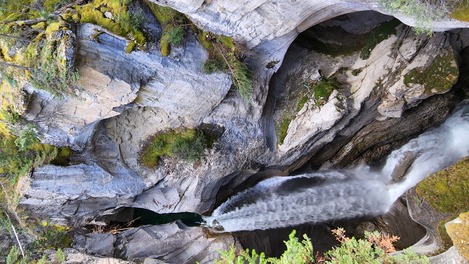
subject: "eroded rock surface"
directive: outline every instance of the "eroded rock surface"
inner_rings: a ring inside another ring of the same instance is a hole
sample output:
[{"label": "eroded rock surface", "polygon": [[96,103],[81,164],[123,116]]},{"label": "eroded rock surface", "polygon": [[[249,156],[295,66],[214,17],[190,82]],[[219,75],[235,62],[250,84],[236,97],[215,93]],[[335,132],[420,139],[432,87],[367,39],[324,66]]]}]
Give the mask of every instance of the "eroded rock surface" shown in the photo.
[{"label": "eroded rock surface", "polygon": [[[280,174],[300,168],[306,164],[314,168],[344,167],[364,161],[377,160],[394,147],[416,134],[442,120],[459,99],[453,94],[432,96],[448,91],[430,89],[406,74],[414,70],[420,74],[430,67],[437,57],[447,57],[452,69],[457,65],[451,48],[449,33],[439,33],[430,38],[416,35],[402,24],[395,33],[372,49],[369,58],[361,60],[359,52],[333,57],[292,46],[295,57],[283,65],[292,69],[279,70],[275,85],[297,85],[334,76],[341,85],[319,104],[311,98],[300,108],[290,126],[284,142],[277,150],[275,135],[265,127],[272,127],[274,111],[278,116],[283,108],[297,108],[286,103],[273,104],[268,116],[264,107],[272,101],[268,98],[270,77],[281,66],[288,48],[298,33],[317,23],[344,13],[378,8],[375,3],[360,1],[335,1],[326,3],[310,1],[295,4],[285,1],[229,1],[173,0],[165,3],[188,14],[200,27],[214,32],[233,36],[253,49],[254,55],[249,59],[254,81],[254,98],[245,102],[231,87],[230,77],[225,73],[204,74],[201,67],[208,54],[191,35],[182,47],[174,49],[169,57],[162,57],[154,50],[125,53],[126,40],[105,32],[96,37],[95,32],[103,30],[93,25],[81,25],[77,32],[78,48],[77,59],[83,86],[73,97],[57,98],[44,92],[34,91],[26,119],[38,124],[47,142],[57,145],[69,145],[80,152],[71,159],[77,164],[64,167],[46,166],[36,169],[25,184],[20,204],[39,218],[51,218],[57,222],[83,226],[109,208],[135,206],[160,213],[185,212],[210,213],[221,189],[249,185],[249,175],[265,167],[281,165]],[[182,263],[198,261],[204,263],[214,260],[216,250],[233,243],[232,236],[210,238],[204,237],[200,228],[188,228],[175,224],[133,228],[117,234],[90,234],[76,238],[80,244],[79,249],[93,255]],[[149,137],[156,133],[181,127],[196,127],[202,123],[222,127],[224,132],[211,149],[206,149],[204,158],[198,162],[192,163],[172,158],[164,158],[156,169],[143,168],[138,160],[139,153]],[[295,90],[285,86],[283,98],[289,98]],[[446,81],[453,85],[458,75],[453,74]],[[374,132],[380,133],[369,141],[369,135]],[[450,26],[465,25],[456,23]]]},{"label": "eroded rock surface", "polygon": [[[396,28],[396,32],[375,46],[369,53],[369,58],[365,58],[363,48],[358,46],[358,51],[333,57],[314,51],[309,51],[293,44],[282,67],[272,80],[272,89],[281,91],[277,99],[269,99],[277,101],[274,116],[278,127],[285,119],[291,118],[286,136],[278,147],[280,164],[291,164],[300,158],[299,153],[312,153],[308,150],[317,149],[337,138],[337,134],[354,134],[360,129],[374,120],[383,120],[389,118],[400,118],[406,110],[417,105],[423,100],[433,95],[447,92],[457,81],[458,68],[450,42],[449,34],[437,33],[432,37],[417,36],[407,27],[401,25]],[[315,98],[314,92],[308,89],[324,79],[333,79],[338,82],[326,100]],[[428,72],[431,67],[439,68],[430,74],[441,80],[440,90],[424,88],[434,86],[434,80],[427,83],[412,83],[413,73]],[[324,30],[335,30],[342,25],[347,26],[347,18],[329,21]],[[273,124],[269,124],[267,137],[273,137]],[[356,142],[344,147],[344,151],[348,152]],[[411,122],[426,122],[427,118],[419,118]],[[442,58],[445,58],[444,66],[436,66]],[[388,121],[392,123],[401,123],[396,119]],[[346,31],[344,38],[352,34]],[[370,126],[369,131],[375,131]],[[328,42],[327,38],[322,41]]]},{"label": "eroded rock surface", "polygon": [[124,259],[132,261],[142,260],[151,261],[161,261],[164,263],[209,263],[218,257],[217,250],[225,250],[235,243],[232,236],[228,235],[214,237],[212,238],[206,237],[201,228],[189,228],[178,222],[177,223],[155,226],[148,226],[137,228],[131,228],[115,235],[109,234],[89,234],[82,236],[76,238],[76,247],[81,249],[92,255],[111,256],[117,256]]}]

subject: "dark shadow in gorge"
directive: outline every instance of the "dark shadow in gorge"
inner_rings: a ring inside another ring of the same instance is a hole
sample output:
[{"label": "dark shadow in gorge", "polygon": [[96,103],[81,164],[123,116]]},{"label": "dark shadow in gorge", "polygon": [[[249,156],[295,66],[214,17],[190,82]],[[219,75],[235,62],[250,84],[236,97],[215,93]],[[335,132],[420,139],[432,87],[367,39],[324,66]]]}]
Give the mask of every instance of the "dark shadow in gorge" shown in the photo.
[{"label": "dark shadow in gorge", "polygon": [[[433,96],[425,100],[417,106],[405,111],[402,118],[379,121],[375,120],[381,94],[368,99],[363,106],[361,112],[351,121],[349,125],[336,136],[333,141],[298,160],[287,169],[288,174],[296,174],[317,170],[328,161],[328,168],[341,168],[352,167],[363,163],[379,167],[383,162],[385,157],[393,150],[401,146],[424,131],[441,123],[453,109],[465,96],[462,88],[467,87],[467,80],[463,81],[463,76],[452,90],[446,94]],[[423,227],[413,221],[409,216],[405,200],[399,200],[385,216],[344,220],[314,225],[305,224],[300,226],[270,230],[236,233],[235,236],[245,248],[254,248],[258,252],[264,252],[269,256],[279,256],[285,249],[284,243],[292,229],[296,229],[299,237],[304,233],[311,237],[315,251],[325,252],[337,243],[329,231],[334,227],[344,227],[349,235],[363,236],[363,230],[371,230],[376,229],[402,237],[396,246],[400,248],[405,248],[415,243],[426,234]],[[274,114],[278,107],[288,108],[289,99],[282,102],[282,97],[286,97],[283,85],[287,79],[293,77],[286,74],[294,62],[306,54],[309,50],[313,50],[331,53],[341,51],[344,47],[340,45],[340,41],[346,42],[345,47],[357,51],[364,43],[359,39],[354,42],[353,36],[342,36],[343,30],[335,30],[338,22],[350,19],[352,15],[345,15],[314,27],[301,34],[291,46],[287,53],[280,69],[271,79],[269,92],[264,109],[262,122],[266,139],[271,149],[275,150],[278,143],[275,133],[275,125]],[[455,41],[461,39],[456,34],[469,35],[466,30],[450,33],[443,33]],[[462,41],[462,44],[452,43],[457,53],[469,44]],[[366,15],[374,12],[359,12],[360,19],[366,19]],[[465,72],[469,69],[462,59],[461,72]],[[346,153],[344,149],[348,143],[352,143],[352,149]]]}]

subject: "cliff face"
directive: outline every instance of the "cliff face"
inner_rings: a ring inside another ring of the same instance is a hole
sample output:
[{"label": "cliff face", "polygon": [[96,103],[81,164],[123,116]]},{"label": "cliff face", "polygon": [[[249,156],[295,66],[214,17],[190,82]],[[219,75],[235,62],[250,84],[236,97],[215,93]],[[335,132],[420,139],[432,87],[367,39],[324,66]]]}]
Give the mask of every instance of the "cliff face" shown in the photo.
[{"label": "cliff face", "polygon": [[[194,35],[188,34],[184,44],[172,50],[167,58],[153,48],[125,53],[128,40],[92,24],[78,24],[76,31],[76,66],[80,74],[81,88],[72,95],[58,97],[30,86],[25,89],[32,96],[23,117],[37,125],[44,142],[59,146],[70,146],[76,151],[69,166],[48,165],[35,169],[30,177],[22,181],[20,205],[33,216],[79,227],[88,224],[108,210],[125,206],[144,208],[160,213],[190,212],[209,213],[216,203],[238,188],[244,188],[267,176],[253,173],[269,168],[275,168],[274,174],[286,174],[300,168],[340,168],[359,163],[376,162],[392,149],[419,133],[443,120],[460,99],[451,88],[467,85],[458,81],[459,52],[469,45],[469,33],[465,30],[436,33],[432,36],[417,35],[407,26],[397,23],[390,25],[391,30],[373,46],[354,48],[348,52],[332,55],[293,42],[300,32],[307,32],[310,27],[328,20],[319,30],[342,32],[344,39],[371,38],[379,26],[392,20],[372,12],[332,19],[340,15],[365,10],[383,11],[376,3],[368,1],[301,1],[183,1],[171,0],[164,3],[186,14],[197,26],[214,33],[228,35],[246,44],[251,50],[246,60],[252,73],[254,91],[251,99],[245,100],[232,88],[232,78],[224,72],[205,74],[201,65],[210,56]],[[80,249],[96,255],[118,256],[128,259],[151,258],[184,262],[199,261],[210,262],[215,256],[206,252],[226,247],[234,241],[232,236],[205,238],[201,230],[189,229],[178,223],[156,227],[134,228],[117,235],[90,235],[78,237]],[[205,150],[203,159],[194,163],[170,157],[163,158],[156,169],[141,166],[138,156],[154,134],[183,127],[195,128],[202,124],[222,131],[212,147]],[[324,80],[333,80],[332,91],[320,98],[303,91],[305,86],[313,88]],[[435,22],[434,29],[441,30],[469,26],[463,22],[448,20]],[[275,131],[286,113],[290,116],[282,140]],[[173,239],[156,253],[151,246],[169,238]],[[369,17],[367,25],[351,22],[358,17]],[[149,241],[142,252],[134,252],[132,248],[141,247],[142,240]],[[398,13],[396,17],[411,25],[414,21]],[[327,47],[336,40],[321,36]],[[437,77],[438,81],[426,81],[429,75]],[[102,251],[96,249],[99,244],[104,245]]]}]

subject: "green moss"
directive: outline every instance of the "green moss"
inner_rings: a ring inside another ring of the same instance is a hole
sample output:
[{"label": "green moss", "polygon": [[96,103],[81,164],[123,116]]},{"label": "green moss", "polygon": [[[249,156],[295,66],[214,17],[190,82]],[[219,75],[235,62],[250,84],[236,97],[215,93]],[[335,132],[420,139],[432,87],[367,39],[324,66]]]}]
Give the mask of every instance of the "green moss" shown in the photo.
[{"label": "green moss", "polygon": [[432,93],[445,92],[449,90],[456,83],[459,73],[457,66],[452,53],[449,50],[445,55],[441,55],[435,58],[430,65],[426,68],[417,68],[413,69],[407,73],[404,77],[404,84],[408,86],[412,83],[415,83],[423,85],[426,93]]},{"label": "green moss", "polygon": [[289,113],[286,110],[283,115],[281,120],[279,124],[277,124],[276,129],[276,134],[278,142],[280,145],[283,144],[284,140],[287,135],[289,125],[291,122],[293,118],[293,116]]},{"label": "green moss", "polygon": [[[127,7],[131,2],[124,0],[95,0],[92,2],[82,6],[76,6],[77,15],[72,13],[72,18],[74,21],[76,16],[80,16],[80,23],[90,23],[98,25],[118,35],[129,38],[132,42],[134,39],[138,47],[143,48],[146,42],[146,38],[141,29],[141,20],[144,18],[136,14],[129,14]],[[112,16],[111,18],[105,17],[104,12],[110,12]],[[130,48],[127,46],[126,51]]]},{"label": "green moss", "polygon": [[176,130],[172,130],[156,134],[147,143],[139,155],[139,160],[141,164],[149,168],[153,168],[157,167],[159,159],[165,156],[179,158],[193,162],[201,158],[204,150],[207,146],[206,139],[202,131],[195,129],[180,129]]},{"label": "green moss", "polygon": [[460,213],[459,217],[460,223],[452,223],[447,225],[447,230],[455,246],[461,254],[466,260],[469,260],[469,212]]},{"label": "green moss", "polygon": [[17,0],[13,1],[9,0],[3,2],[0,7],[0,21],[4,22],[17,21],[17,20],[30,19],[38,18],[40,13],[36,10],[27,7],[33,6],[35,1],[33,0]]},{"label": "green moss", "polygon": [[371,52],[377,45],[383,41],[388,38],[396,32],[396,27],[400,24],[399,20],[395,19],[391,20],[383,23],[373,30],[370,34],[367,39],[367,41],[360,54],[360,58],[365,60],[369,58]]},{"label": "green moss", "polygon": [[450,15],[450,17],[461,21],[469,21],[469,1],[465,0],[460,2]]},{"label": "green moss", "polygon": [[448,221],[452,220],[453,217],[448,217],[448,218],[439,222],[438,225],[437,230],[439,238],[440,237],[442,244],[441,252],[445,251],[451,247],[452,245],[453,247],[453,242],[451,238],[447,232],[445,225]]},{"label": "green moss", "polygon": [[46,11],[46,12],[50,12],[54,11],[68,3],[72,1],[62,0],[45,0],[44,3],[44,7]]},{"label": "green moss", "polygon": [[211,34],[206,32],[200,31],[197,35],[197,37],[199,41],[204,48],[209,51],[213,50],[213,46],[211,40],[210,42]]},{"label": "green moss", "polygon": [[32,29],[40,30],[45,29],[47,24],[45,23],[47,22],[42,22],[38,23],[34,25],[31,26]]},{"label": "green moss", "polygon": [[432,207],[436,209],[438,212],[447,214],[447,218],[439,223],[438,228],[438,232],[443,244],[444,249],[448,249],[453,243],[454,239],[452,241],[445,228],[445,223],[454,218],[461,213],[469,211],[469,193],[466,191],[469,190],[469,158],[466,158],[461,161],[439,172],[435,173],[428,177],[418,184],[416,190],[418,195],[428,201]]},{"label": "green moss", "polygon": [[182,14],[175,10],[169,7],[161,6],[147,1],[147,5],[150,9],[161,25],[165,25],[171,23],[175,20],[181,19]]},{"label": "green moss", "polygon": [[130,41],[128,45],[126,47],[125,52],[127,53],[131,53],[134,49],[136,45],[136,42],[132,41]]},{"label": "green moss", "polygon": [[469,190],[469,158],[466,158],[458,163],[428,177],[417,185],[417,190],[418,195],[424,197],[434,208],[443,213],[458,214],[464,212],[469,211],[469,192],[466,190]]},{"label": "green moss", "polygon": [[65,27],[65,23],[61,22],[51,22],[47,27],[45,31],[45,34],[49,36],[53,33],[59,31]]},{"label": "green moss", "polygon": [[162,28],[162,36],[160,40],[160,49],[163,56],[168,56],[170,53],[171,45],[181,45],[185,36],[186,26],[190,24],[185,15],[169,7],[166,7],[155,4],[148,1],[145,1],[146,4],[155,16],[159,22]]},{"label": "green moss", "polygon": [[160,51],[162,56],[164,57],[169,56],[171,49],[170,44],[166,38],[162,38],[160,41]]}]

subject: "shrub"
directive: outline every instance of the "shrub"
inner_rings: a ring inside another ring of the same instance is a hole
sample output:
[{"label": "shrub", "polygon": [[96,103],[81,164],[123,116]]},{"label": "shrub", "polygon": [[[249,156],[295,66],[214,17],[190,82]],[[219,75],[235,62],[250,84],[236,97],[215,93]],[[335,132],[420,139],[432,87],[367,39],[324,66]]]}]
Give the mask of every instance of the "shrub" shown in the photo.
[{"label": "shrub", "polygon": [[168,43],[172,44],[177,46],[182,44],[184,39],[185,31],[182,27],[170,27],[172,28],[168,29],[165,36],[166,36]]},{"label": "shrub", "polygon": [[349,238],[345,236],[345,231],[341,228],[332,231],[341,245],[327,252],[325,257],[317,256],[316,261],[313,256],[313,246],[310,239],[304,234],[301,243],[295,235],[296,231],[294,230],[290,233],[288,241],[284,241],[287,248],[279,258],[266,258],[264,253],[259,254],[254,250],[251,251],[248,249],[237,254],[234,247],[224,251],[220,251],[220,258],[214,262],[226,264],[231,263],[252,263],[267,264],[265,263],[280,264],[293,263],[297,264],[320,263],[340,264],[345,263],[351,264],[372,263],[380,264],[383,263],[415,263],[419,264],[429,263],[428,257],[423,256],[419,256],[410,249],[406,249],[400,255],[390,255],[389,253],[395,251],[392,243],[398,240],[398,237],[380,234],[379,232],[366,233],[364,239]]},{"label": "shrub", "polygon": [[237,45],[232,38],[226,36],[216,35],[205,32],[199,32],[198,37],[200,43],[209,51],[209,58],[203,65],[204,72],[209,74],[218,70],[221,71],[226,71],[232,76],[233,86],[237,88],[241,96],[246,100],[252,97],[253,88],[251,72],[246,63],[244,63],[241,59],[244,55],[242,51],[245,50],[239,44]]},{"label": "shrub", "polygon": [[201,131],[197,131],[195,137],[189,140],[185,139],[179,139],[175,141],[173,147],[172,151],[174,155],[182,159],[187,160],[191,162],[195,162],[201,158],[206,147],[206,141],[204,136]]},{"label": "shrub", "polygon": [[38,143],[35,132],[32,126],[29,126],[23,130],[20,134],[18,138],[14,141],[15,145],[19,148],[19,151],[25,151],[29,149],[34,143]]},{"label": "shrub", "polygon": [[6,264],[15,264],[21,261],[21,253],[18,247],[14,246],[10,249],[10,250],[7,256],[6,260]]},{"label": "shrub", "polygon": [[[428,257],[420,256],[414,253],[409,249],[405,251],[400,255],[389,255],[389,253],[396,252],[393,243],[400,239],[399,237],[382,234],[376,231],[374,232],[365,232],[365,239],[359,239],[346,237],[344,229],[340,228],[331,231],[339,242],[340,246],[333,248],[326,253],[326,257],[327,263],[374,263],[378,264],[385,263],[429,263]],[[406,262],[401,262],[402,260],[406,260]]]},{"label": "shrub", "polygon": [[155,134],[142,150],[138,157],[141,164],[149,168],[155,168],[158,164],[158,160],[163,157],[173,157],[194,162],[200,159],[203,155],[204,150],[207,146],[205,135],[200,130],[192,129],[177,129]]},{"label": "shrub", "polygon": [[266,259],[264,253],[259,254],[254,250],[251,251],[248,249],[237,254],[236,255],[235,249],[232,245],[229,250],[219,251],[220,257],[215,263],[223,264],[234,263],[250,263],[254,264],[259,263],[259,264],[274,263],[282,264],[295,263],[301,264],[314,263],[313,251],[313,247],[310,239],[305,235],[303,235],[303,240],[300,242],[298,238],[295,236],[296,232],[294,229],[289,236],[289,240],[284,242],[287,248],[285,252],[278,258],[270,258]]}]

